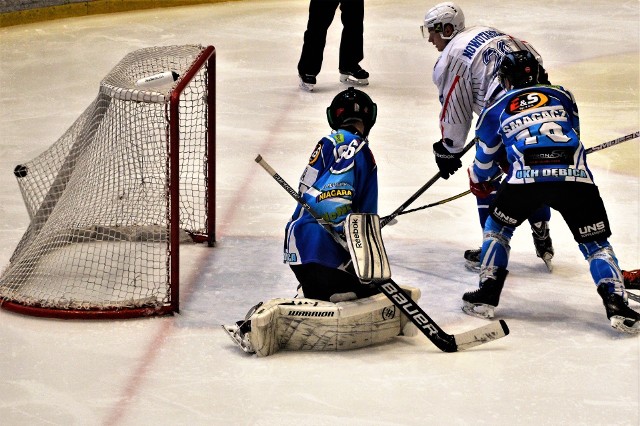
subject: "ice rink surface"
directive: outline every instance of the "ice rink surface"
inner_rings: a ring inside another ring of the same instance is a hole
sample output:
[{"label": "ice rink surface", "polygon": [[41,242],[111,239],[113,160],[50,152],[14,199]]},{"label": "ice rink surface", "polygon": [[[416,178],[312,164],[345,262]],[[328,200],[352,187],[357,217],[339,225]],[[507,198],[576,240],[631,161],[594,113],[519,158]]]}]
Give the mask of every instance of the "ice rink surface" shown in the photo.
[{"label": "ice rink surface", "polygon": [[[69,19],[0,29],[0,265],[5,266],[29,222],[12,170],[16,164],[33,158],[59,138],[96,96],[100,81],[126,53],[147,46],[195,43],[217,47],[217,247],[185,247],[182,251],[181,314],[172,317],[115,321],[69,321],[32,318],[0,310],[0,425],[21,425],[625,425],[640,425],[640,337],[622,335],[611,329],[581,254],[558,213],[552,216],[551,230],[556,252],[554,273],[549,273],[535,255],[528,226],[523,225],[513,237],[509,275],[496,316],[507,321],[512,333],[503,339],[456,354],[442,353],[423,336],[397,338],[387,344],[346,352],[280,352],[268,358],[249,357],[232,344],[219,325],[239,320],[255,302],[294,295],[296,283],[292,272],[281,262],[282,231],[295,203],[253,160],[259,153],[294,186],[316,142],[329,131],[324,110],[343,85],[338,81],[337,56],[341,25],[337,16],[328,37],[324,63],[314,94],[298,90],[296,66],[307,18],[307,1],[261,0],[234,2]],[[573,90],[579,104],[584,145],[594,146],[640,129],[639,88],[640,17],[638,1],[461,1],[468,25],[491,25],[531,42],[542,54],[552,82]],[[392,212],[437,172],[430,145],[439,138],[437,123],[439,104],[430,73],[438,52],[420,36],[419,25],[431,2],[367,0],[365,14],[365,58],[361,65],[372,74],[367,91],[380,109],[369,139],[379,167],[381,216]],[[470,196],[402,217],[383,231],[395,281],[422,289],[421,307],[448,333],[459,333],[485,324],[460,312],[461,294],[477,285],[477,276],[463,268],[462,252],[479,245],[481,239],[474,199]],[[610,239],[623,269],[640,268],[640,141],[634,140],[588,156],[615,232]],[[446,198],[468,189],[465,170],[435,184],[412,207]]]}]

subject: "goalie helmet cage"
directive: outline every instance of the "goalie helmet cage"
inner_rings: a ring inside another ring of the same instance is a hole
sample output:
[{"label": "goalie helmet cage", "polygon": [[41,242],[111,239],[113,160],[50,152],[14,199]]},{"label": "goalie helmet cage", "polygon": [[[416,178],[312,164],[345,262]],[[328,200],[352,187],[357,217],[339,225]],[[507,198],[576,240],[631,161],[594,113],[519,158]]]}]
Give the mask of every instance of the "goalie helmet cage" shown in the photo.
[{"label": "goalie helmet cage", "polygon": [[[0,306],[8,310],[41,317],[89,319],[98,318],[126,318],[168,314],[179,311],[179,243],[184,241],[215,244],[215,48],[211,46],[184,45],[143,48],[126,55],[101,82],[97,97],[61,138],[35,159],[13,169],[31,221],[0,278]],[[136,86],[137,81],[168,71],[178,75],[177,80],[158,87]]]}]

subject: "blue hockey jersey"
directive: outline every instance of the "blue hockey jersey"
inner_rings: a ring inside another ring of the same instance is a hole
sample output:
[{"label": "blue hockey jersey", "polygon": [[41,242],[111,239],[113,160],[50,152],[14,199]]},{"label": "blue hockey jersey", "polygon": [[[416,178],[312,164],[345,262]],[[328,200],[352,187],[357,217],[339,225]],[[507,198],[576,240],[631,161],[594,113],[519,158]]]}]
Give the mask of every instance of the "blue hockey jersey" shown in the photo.
[{"label": "blue hockey jersey", "polygon": [[593,183],[593,177],[586,163],[586,153],[579,137],[579,118],[576,104],[572,94],[560,86],[537,85],[535,86],[511,90],[481,112],[476,128],[476,134],[478,141],[474,163],[470,171],[471,180],[478,182],[490,180],[501,172],[498,161],[506,148],[506,158],[511,166],[506,178],[509,184],[526,184],[535,182],[570,181]]},{"label": "blue hockey jersey", "polygon": [[[312,209],[334,228],[337,233],[343,234],[344,220],[349,212],[377,213],[378,188],[376,163],[366,140],[346,130],[341,129],[321,139],[314,150],[300,179],[299,192]],[[311,214],[298,204],[285,229],[284,254],[284,262],[291,264],[317,263],[336,269],[350,259],[349,252],[335,240]]]}]

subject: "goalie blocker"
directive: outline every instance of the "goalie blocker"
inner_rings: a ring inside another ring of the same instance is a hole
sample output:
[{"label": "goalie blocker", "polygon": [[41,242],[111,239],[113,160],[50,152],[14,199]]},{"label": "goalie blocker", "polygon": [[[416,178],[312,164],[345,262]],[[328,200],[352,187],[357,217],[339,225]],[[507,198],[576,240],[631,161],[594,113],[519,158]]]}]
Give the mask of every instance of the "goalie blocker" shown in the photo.
[{"label": "goalie blocker", "polygon": [[390,279],[391,275],[389,262],[381,235],[380,217],[376,214],[352,213],[346,216],[345,231],[345,236],[355,271],[359,279],[364,283],[369,283],[373,281],[386,281]]}]

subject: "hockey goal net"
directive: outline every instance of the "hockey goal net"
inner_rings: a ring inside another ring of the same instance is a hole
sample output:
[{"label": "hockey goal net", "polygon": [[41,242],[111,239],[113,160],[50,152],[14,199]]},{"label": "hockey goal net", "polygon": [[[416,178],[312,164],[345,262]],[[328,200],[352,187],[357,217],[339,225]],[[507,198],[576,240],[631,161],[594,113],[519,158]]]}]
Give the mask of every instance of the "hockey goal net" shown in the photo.
[{"label": "hockey goal net", "polygon": [[[215,49],[211,46],[186,45],[144,48],[126,55],[101,82],[97,97],[61,138],[35,159],[17,166],[14,171],[31,221],[0,278],[0,304],[3,308],[35,316],[70,318],[117,318],[167,314],[179,311],[179,243],[187,241],[214,244],[215,214],[214,188],[215,170]],[[162,85],[140,87],[142,79],[168,72],[173,77]]]}]

